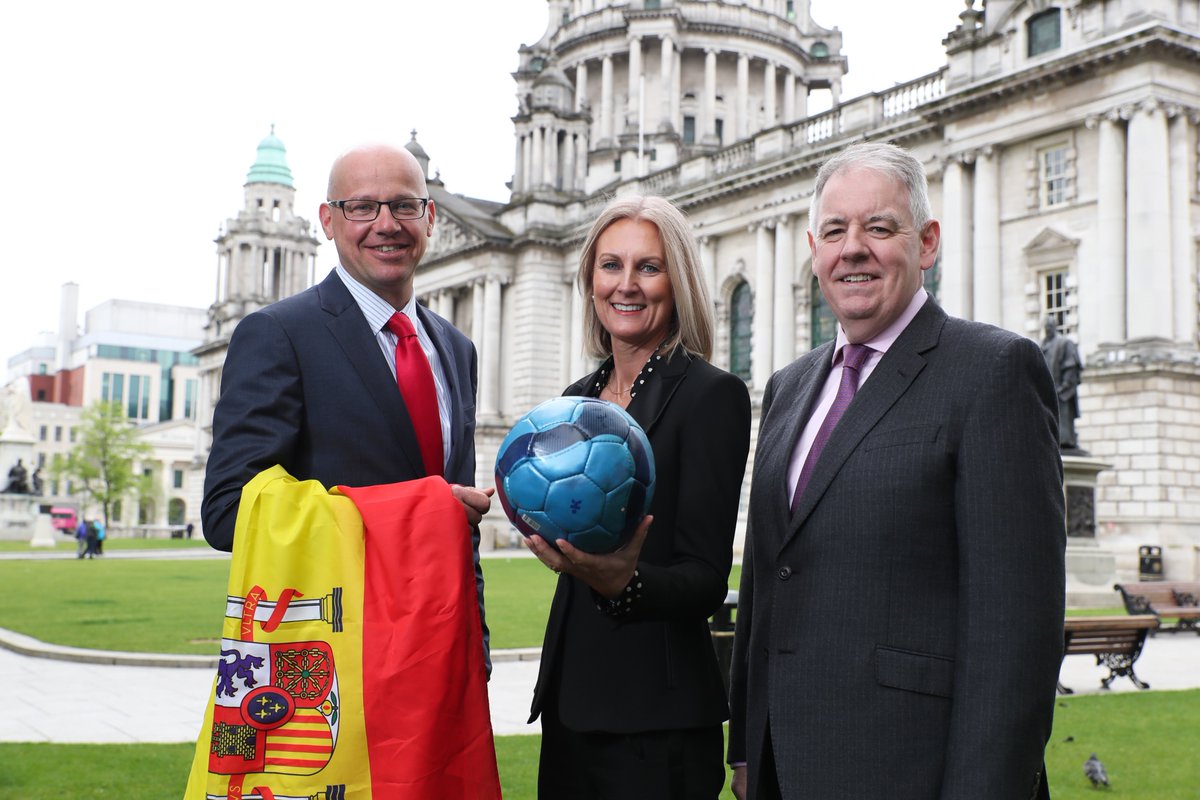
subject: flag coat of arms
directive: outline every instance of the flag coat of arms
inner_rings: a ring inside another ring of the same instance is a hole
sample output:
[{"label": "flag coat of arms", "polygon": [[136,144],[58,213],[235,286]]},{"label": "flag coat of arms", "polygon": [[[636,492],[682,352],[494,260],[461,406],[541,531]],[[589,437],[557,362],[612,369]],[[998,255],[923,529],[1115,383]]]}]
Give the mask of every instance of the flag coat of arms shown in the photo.
[{"label": "flag coat of arms", "polygon": [[443,479],[435,477],[384,486],[327,490],[315,481],[298,482],[278,465],[259,474],[243,490],[236,527],[217,674],[192,765],[185,800],[381,800],[416,798],[497,800],[501,796],[488,706],[482,637],[466,516]]}]

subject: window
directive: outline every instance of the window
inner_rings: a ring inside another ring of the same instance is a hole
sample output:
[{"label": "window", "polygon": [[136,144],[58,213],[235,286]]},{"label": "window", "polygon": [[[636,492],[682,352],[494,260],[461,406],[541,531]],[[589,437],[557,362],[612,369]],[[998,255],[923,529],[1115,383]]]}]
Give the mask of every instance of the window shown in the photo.
[{"label": "window", "polygon": [[124,398],[124,375],[115,373],[102,373],[101,399],[106,402],[114,402],[120,404]]},{"label": "window", "polygon": [[75,443],[76,439],[76,427],[71,427],[68,431],[68,438],[70,443]]},{"label": "window", "polygon": [[829,57],[829,49],[826,43],[819,41],[814,43],[810,51],[811,55],[814,59],[825,59]]},{"label": "window", "polygon": [[46,393],[44,389],[37,389],[37,402],[44,402],[46,399]]},{"label": "window", "polygon": [[715,133],[719,144],[723,144],[723,119],[715,119]]},{"label": "window", "polygon": [[62,442],[62,426],[55,426],[54,435],[54,442]]},{"label": "window", "polygon": [[939,298],[940,282],[940,253],[933,265],[930,269],[923,271],[922,284],[926,290],[935,300]]},{"label": "window", "polygon": [[168,524],[179,526],[183,526],[186,515],[186,507],[184,501],[178,498],[172,498],[168,504]]},{"label": "window", "polygon": [[175,469],[173,472],[173,487],[177,489],[183,488],[183,470]]},{"label": "window", "polygon": [[685,115],[683,119],[683,145],[693,145],[695,142],[695,133],[696,121],[694,116],[687,116]]},{"label": "window", "polygon": [[811,308],[810,315],[811,348],[815,348],[824,343],[835,339],[837,331],[837,320],[827,303],[820,288],[818,281],[814,275],[810,285]]},{"label": "window", "polygon": [[730,303],[730,371],[745,381],[749,381],[752,375],[753,300],[749,284],[742,280],[732,292]]},{"label": "window", "polygon": [[786,10],[785,15],[787,19],[791,20],[795,20],[795,5],[794,0],[786,0]]},{"label": "window", "polygon": [[194,419],[196,411],[195,407],[195,403],[198,381],[194,379],[187,379],[185,383],[184,410],[184,417],[188,419]]},{"label": "window", "polygon": [[1069,313],[1071,305],[1070,298],[1072,289],[1069,271],[1065,268],[1043,272],[1040,277],[1041,319],[1048,317],[1053,318],[1060,334],[1074,338],[1076,326]]},{"label": "window", "polygon": [[111,512],[111,520],[115,522],[120,522],[122,515],[122,501],[119,499],[114,501]]},{"label": "window", "polygon": [[47,441],[48,429],[47,425],[42,425],[39,429],[39,441]]},{"label": "window", "polygon": [[127,417],[134,419],[148,419],[150,380],[149,376],[130,375],[129,392],[127,408]]},{"label": "window", "polygon": [[1040,199],[1042,208],[1047,208],[1065,204],[1070,198],[1070,191],[1072,187],[1071,168],[1067,145],[1058,145],[1040,151],[1038,155],[1038,166],[1040,177]]},{"label": "window", "polygon": [[1032,57],[1058,49],[1061,45],[1061,11],[1057,8],[1051,8],[1043,12],[1031,16],[1027,22],[1027,56]]}]

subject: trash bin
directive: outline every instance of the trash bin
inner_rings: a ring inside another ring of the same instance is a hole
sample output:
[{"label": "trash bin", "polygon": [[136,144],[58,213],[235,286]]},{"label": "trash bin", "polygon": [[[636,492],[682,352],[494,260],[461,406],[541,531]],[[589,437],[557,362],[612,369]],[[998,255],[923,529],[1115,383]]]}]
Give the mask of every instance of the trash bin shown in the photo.
[{"label": "trash bin", "polygon": [[1161,546],[1140,546],[1138,550],[1139,558],[1139,580],[1144,581],[1163,581],[1163,564]]},{"label": "trash bin", "polygon": [[736,613],[738,602],[738,591],[730,589],[727,593],[727,597],[721,608],[714,614],[709,623],[712,639],[723,681],[728,693],[730,682],[730,669],[736,620]]}]

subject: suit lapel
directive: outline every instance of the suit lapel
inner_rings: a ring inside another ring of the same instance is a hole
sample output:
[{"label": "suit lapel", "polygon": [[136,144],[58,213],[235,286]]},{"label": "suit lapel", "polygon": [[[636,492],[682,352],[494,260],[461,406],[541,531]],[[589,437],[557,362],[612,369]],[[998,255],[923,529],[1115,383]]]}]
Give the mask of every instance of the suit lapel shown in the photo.
[{"label": "suit lapel", "polygon": [[415,474],[424,474],[419,445],[411,420],[403,403],[395,381],[379,349],[379,345],[352,296],[334,271],[318,287],[322,309],[329,315],[327,327],[378,408],[389,429],[400,445],[400,450]]},{"label": "suit lapel", "polygon": [[907,390],[927,363],[924,353],[936,346],[946,314],[930,298],[886,353],[857,394],[828,440],[794,515],[788,519],[789,540],[803,524],[850,456],[855,452],[862,440]]},{"label": "suit lapel", "polygon": [[648,379],[644,389],[640,389],[631,401],[627,410],[642,427],[646,434],[650,436],[675,392],[683,380],[691,360],[689,355],[681,350],[670,357],[658,362],[658,366],[652,366],[656,378],[652,380]]}]

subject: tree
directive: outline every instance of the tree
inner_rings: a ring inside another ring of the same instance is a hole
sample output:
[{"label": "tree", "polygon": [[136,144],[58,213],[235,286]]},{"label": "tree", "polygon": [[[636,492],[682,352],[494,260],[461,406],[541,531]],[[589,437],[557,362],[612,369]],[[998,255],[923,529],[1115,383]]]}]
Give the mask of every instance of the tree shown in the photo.
[{"label": "tree", "polygon": [[142,496],[152,491],[152,479],[134,472],[134,463],[152,453],[150,446],[138,439],[137,429],[125,416],[120,403],[100,401],[84,409],[76,446],[65,459],[57,460],[52,464],[52,472],[59,476],[69,477],[79,485],[85,495],[102,508],[105,528],[109,527],[110,511],[113,504],[129,495]]}]

